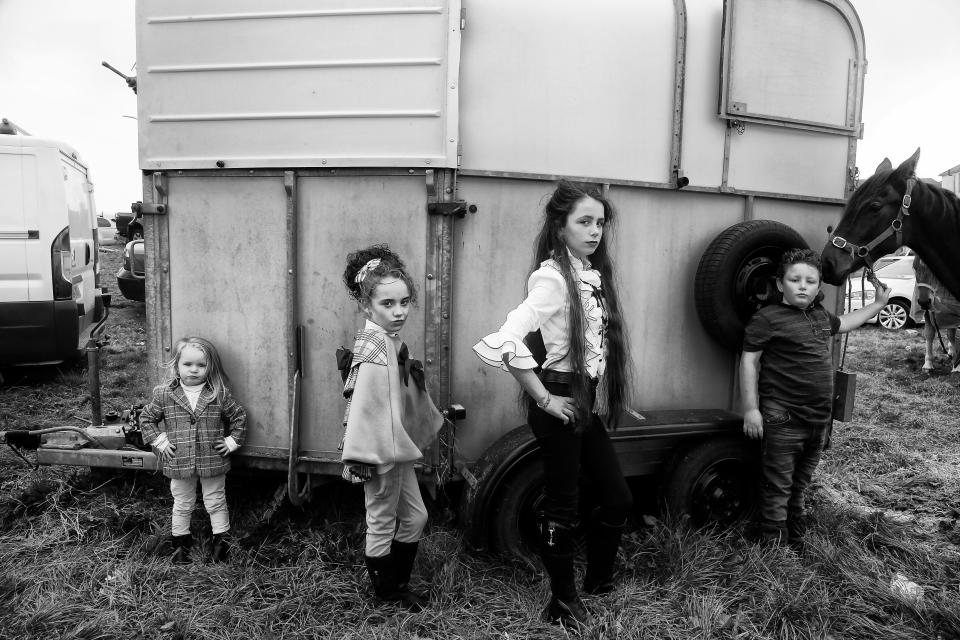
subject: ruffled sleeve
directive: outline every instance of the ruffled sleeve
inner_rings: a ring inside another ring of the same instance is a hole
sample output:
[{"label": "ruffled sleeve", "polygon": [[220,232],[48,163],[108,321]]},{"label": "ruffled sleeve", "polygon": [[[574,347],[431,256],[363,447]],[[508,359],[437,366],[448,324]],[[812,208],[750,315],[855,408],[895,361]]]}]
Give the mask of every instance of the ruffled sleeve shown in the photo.
[{"label": "ruffled sleeve", "polygon": [[500,330],[484,337],[473,348],[478,357],[489,365],[508,370],[505,362],[515,369],[534,369],[539,365],[523,341],[523,336],[540,328],[545,321],[555,314],[563,311],[565,300],[564,278],[554,266],[542,266],[528,278],[528,296],[517,308],[510,312]]}]

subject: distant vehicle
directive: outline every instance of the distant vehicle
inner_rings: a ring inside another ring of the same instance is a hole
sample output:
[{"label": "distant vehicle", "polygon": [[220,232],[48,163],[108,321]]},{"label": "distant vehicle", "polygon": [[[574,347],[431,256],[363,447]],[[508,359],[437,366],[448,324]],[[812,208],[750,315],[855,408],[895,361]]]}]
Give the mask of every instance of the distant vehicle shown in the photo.
[{"label": "distant vehicle", "polygon": [[131,205],[131,211],[123,212],[116,212],[115,217],[117,232],[121,237],[125,237],[127,242],[135,240],[139,238],[143,238],[143,225],[142,216],[139,211],[139,202]]},{"label": "distant vehicle", "polygon": [[[876,322],[886,329],[897,330],[913,325],[910,312],[916,277],[913,267],[914,256],[888,256],[877,261],[876,276],[885,284],[891,287],[891,295],[888,303],[871,322]],[[852,274],[848,281],[847,289],[846,312],[859,309],[875,300],[875,289],[869,281],[861,278],[861,271],[856,277]]]},{"label": "distant vehicle", "polygon": [[57,362],[78,357],[95,327],[104,316],[104,297],[98,281],[99,257],[96,248],[96,210],[88,170],[77,152],[64,143],[30,136],[4,118],[0,127],[0,366]]},{"label": "distant vehicle", "polygon": [[102,246],[114,245],[118,243],[117,236],[117,231],[113,221],[101,216],[97,216],[97,236],[99,245]]},{"label": "distant vehicle", "polygon": [[122,295],[127,299],[141,302],[145,300],[144,242],[142,238],[126,244],[123,255],[123,264],[117,274],[118,286]]}]

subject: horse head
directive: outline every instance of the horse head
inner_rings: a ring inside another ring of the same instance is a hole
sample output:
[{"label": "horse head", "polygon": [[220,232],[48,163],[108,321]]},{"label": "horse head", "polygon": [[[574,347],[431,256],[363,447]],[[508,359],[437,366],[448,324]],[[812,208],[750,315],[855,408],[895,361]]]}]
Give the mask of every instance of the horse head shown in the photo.
[{"label": "horse head", "polygon": [[839,285],[850,272],[863,266],[871,266],[876,259],[892,252],[905,243],[903,231],[904,217],[909,215],[910,193],[916,180],[915,171],[920,152],[920,148],[895,170],[889,159],[885,158],[874,174],[855,190],[848,201],[841,219],[822,252],[823,280],[830,284]]}]

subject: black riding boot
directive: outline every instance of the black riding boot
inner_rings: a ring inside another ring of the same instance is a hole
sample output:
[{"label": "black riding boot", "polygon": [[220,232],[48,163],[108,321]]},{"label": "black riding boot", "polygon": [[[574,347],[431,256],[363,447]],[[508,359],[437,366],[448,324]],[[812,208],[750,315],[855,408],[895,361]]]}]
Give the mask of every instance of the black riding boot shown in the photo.
[{"label": "black riding boot", "polygon": [[377,599],[388,602],[396,602],[414,612],[422,610],[422,605],[414,601],[398,589],[395,561],[391,553],[386,555],[377,557],[365,556],[366,565]]},{"label": "black riding boot", "polygon": [[211,560],[213,562],[226,562],[228,558],[230,546],[226,537],[226,533],[219,534],[214,534],[212,539]]},{"label": "black riding boot", "polygon": [[601,595],[609,593],[613,590],[613,577],[616,560],[625,523],[614,525],[603,521],[595,511],[587,535],[587,559],[588,563],[583,585],[584,592],[593,595]]},{"label": "black riding boot", "polygon": [[170,541],[173,551],[171,558],[171,562],[177,564],[186,564],[190,562],[189,555],[193,540],[190,533],[183,535],[171,535]]},{"label": "black riding boot", "polygon": [[409,603],[415,603],[421,608],[427,605],[428,595],[424,593],[413,591],[409,586],[412,570],[418,550],[419,542],[411,542],[405,543],[393,539],[391,546],[391,555],[393,556],[396,575],[397,589]]},{"label": "black riding boot", "polygon": [[583,628],[592,624],[593,620],[578,595],[575,581],[574,564],[575,552],[573,544],[574,527],[544,518],[538,525],[541,545],[541,558],[551,583],[552,598],[543,613],[544,620],[551,623],[576,628]]}]

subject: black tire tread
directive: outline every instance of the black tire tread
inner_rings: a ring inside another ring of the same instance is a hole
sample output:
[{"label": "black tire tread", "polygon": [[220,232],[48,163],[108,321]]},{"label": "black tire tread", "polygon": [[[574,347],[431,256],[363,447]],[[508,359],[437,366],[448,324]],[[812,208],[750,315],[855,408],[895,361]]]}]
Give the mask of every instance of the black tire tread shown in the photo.
[{"label": "black tire tread", "polygon": [[706,331],[721,344],[736,352],[740,350],[745,321],[735,318],[733,301],[729,299],[731,281],[735,275],[730,261],[738,255],[738,248],[767,237],[780,241],[785,246],[809,247],[794,229],[777,221],[761,219],[738,223],[727,228],[714,239],[703,253],[696,272],[694,291],[695,304],[701,323]]}]

